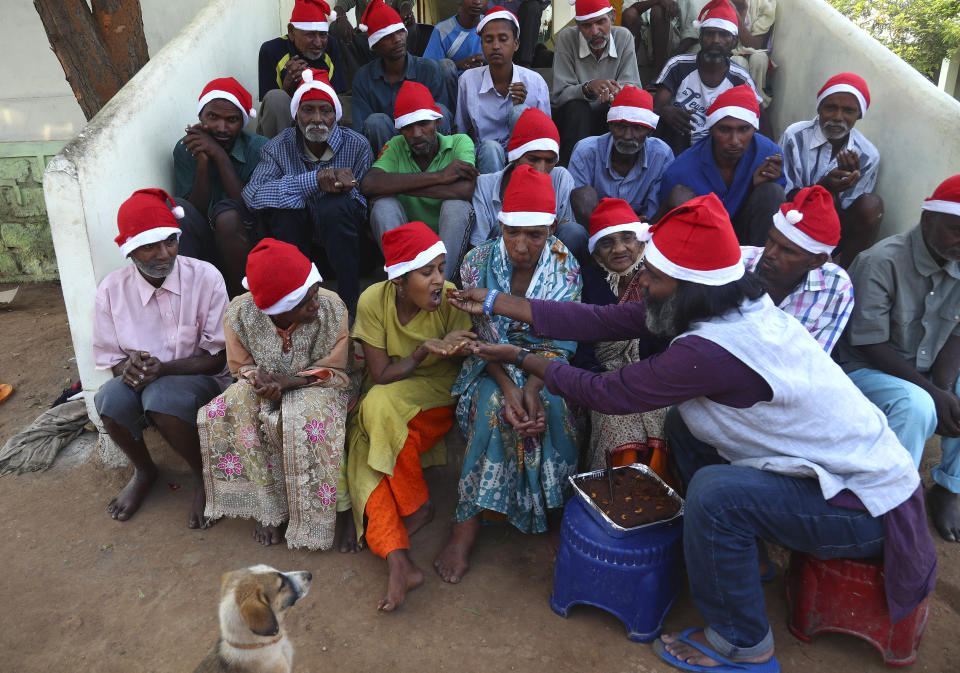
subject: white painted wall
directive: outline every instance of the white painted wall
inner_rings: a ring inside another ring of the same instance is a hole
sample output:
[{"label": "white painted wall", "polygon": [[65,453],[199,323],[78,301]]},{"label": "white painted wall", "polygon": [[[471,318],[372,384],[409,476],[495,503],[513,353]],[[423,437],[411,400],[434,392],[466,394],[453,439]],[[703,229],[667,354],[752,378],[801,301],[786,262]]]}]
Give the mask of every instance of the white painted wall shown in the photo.
[{"label": "white painted wall", "polygon": [[[150,61],[49,164],[44,177],[44,191],[77,362],[91,417],[96,418],[92,394],[110,375],[94,369],[92,354],[92,321],[96,288],[102,278],[125,263],[113,239],[116,234],[116,213],[121,202],[138,188],[157,186],[172,190],[172,148],[186,125],[196,119],[196,100],[203,86],[215,76],[234,75],[247,89],[256,90],[258,48],[262,42],[277,35],[289,17],[292,0],[211,0],[177,36],[152,56]],[[244,50],[238,46],[255,45]]]},{"label": "white painted wall", "polygon": [[871,105],[866,117],[855,126],[877,146],[881,154],[881,167],[877,191],[884,200],[886,212],[881,231],[881,237],[908,229],[918,223],[921,203],[944,178],[960,173],[960,102],[945,93],[822,0],[780,0],[774,38],[773,59],[779,66],[774,76],[773,124],[778,136],[791,123],[816,116],[816,94],[828,78],[840,72],[857,72],[867,81],[871,96]]},{"label": "white painted wall", "polygon": [[[0,0],[0,10],[4,19],[0,23],[0,44],[4,45],[5,53],[17,55],[16,59],[7,59],[0,71],[0,142],[55,140],[68,140],[78,133],[86,122],[57,58],[50,47],[39,16],[30,0]],[[150,55],[155,54],[176,35],[204,4],[204,0],[141,0],[144,29]]]}]

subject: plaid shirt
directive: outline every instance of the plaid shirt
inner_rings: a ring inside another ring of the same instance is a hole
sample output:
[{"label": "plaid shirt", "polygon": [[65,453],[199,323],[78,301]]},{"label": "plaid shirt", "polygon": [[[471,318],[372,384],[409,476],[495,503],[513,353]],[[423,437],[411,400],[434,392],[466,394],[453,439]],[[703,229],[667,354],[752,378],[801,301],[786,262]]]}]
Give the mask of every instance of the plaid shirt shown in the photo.
[{"label": "plaid shirt", "polygon": [[[261,148],[260,162],[242,192],[245,203],[251,210],[276,209],[304,209],[309,201],[314,205],[328,195],[318,188],[317,173],[321,170],[332,168],[350,168],[359,185],[372,163],[372,154],[369,143],[365,137],[353,130],[344,128],[336,124],[327,142],[335,155],[328,161],[310,161],[303,152],[303,141],[299,129],[292,127],[284,130]],[[348,192],[360,205],[366,208],[366,200],[357,187]]]},{"label": "plaid shirt", "polygon": [[[837,265],[827,262],[820,267],[809,271],[804,281],[779,304],[779,308],[796,318],[829,354],[841,335],[852,312],[854,303],[853,285],[846,271]],[[742,246],[742,259],[748,271],[756,272],[764,251],[763,247]]]}]

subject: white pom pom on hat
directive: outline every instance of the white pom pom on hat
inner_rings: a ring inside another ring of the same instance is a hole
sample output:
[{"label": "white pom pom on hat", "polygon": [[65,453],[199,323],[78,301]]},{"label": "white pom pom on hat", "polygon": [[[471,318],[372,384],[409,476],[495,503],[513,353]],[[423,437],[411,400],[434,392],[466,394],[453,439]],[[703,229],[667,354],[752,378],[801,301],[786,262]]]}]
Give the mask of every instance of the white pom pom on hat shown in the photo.
[{"label": "white pom pom on hat", "polygon": [[311,82],[315,79],[313,73],[308,67],[301,72],[301,78],[303,82]]},{"label": "white pom pom on hat", "polygon": [[702,22],[698,20],[694,20],[692,23],[693,28],[698,30],[702,27]]},{"label": "white pom pom on hat", "polygon": [[786,213],[785,218],[787,222],[794,225],[798,223],[803,220],[803,215],[799,210],[791,209]]},{"label": "white pom pom on hat", "polygon": [[335,10],[331,10],[329,14],[327,16],[328,21],[334,21],[338,18],[338,14]]},{"label": "white pom pom on hat", "polygon": [[251,108],[248,112],[249,117],[253,119],[257,117],[257,112],[255,108]]},{"label": "white pom pom on hat", "polygon": [[172,213],[176,219],[182,219],[185,215],[184,208],[178,205],[171,209]]},{"label": "white pom pom on hat", "polygon": [[368,26],[362,23],[357,26],[360,31],[365,33],[368,32]]}]

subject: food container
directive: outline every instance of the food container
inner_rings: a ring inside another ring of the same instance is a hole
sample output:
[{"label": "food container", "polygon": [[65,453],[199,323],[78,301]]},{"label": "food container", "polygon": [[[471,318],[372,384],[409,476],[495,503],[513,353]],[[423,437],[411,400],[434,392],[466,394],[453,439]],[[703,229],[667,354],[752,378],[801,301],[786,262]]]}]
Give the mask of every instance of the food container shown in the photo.
[{"label": "food container", "polygon": [[649,529],[670,524],[682,518],[684,511],[684,502],[680,495],[660,478],[649,466],[639,463],[612,468],[615,471],[633,469],[651,477],[663,486],[668,496],[676,501],[680,506],[678,511],[670,518],[641,525],[630,528],[624,528],[613,521],[606,514],[580,486],[578,482],[595,478],[604,478],[607,470],[600,470],[574,475],[569,478],[576,496],[581,498],[586,511],[596,523],[605,529],[612,537],[621,538],[632,536]]}]

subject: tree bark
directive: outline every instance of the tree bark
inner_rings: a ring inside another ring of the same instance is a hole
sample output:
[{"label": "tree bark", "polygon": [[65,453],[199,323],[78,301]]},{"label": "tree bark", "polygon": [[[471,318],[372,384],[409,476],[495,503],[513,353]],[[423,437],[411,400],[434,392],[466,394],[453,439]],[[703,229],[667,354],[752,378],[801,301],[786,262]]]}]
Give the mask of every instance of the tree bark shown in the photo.
[{"label": "tree bark", "polygon": [[143,27],[140,0],[92,0],[94,24],[109,57],[122,75],[129,79],[145,65],[149,58]]},{"label": "tree bark", "polygon": [[[116,6],[113,11],[103,10],[102,30],[111,34],[110,41],[105,40],[90,8],[85,0],[34,0],[34,4],[43,24],[52,48],[61,63],[67,79],[87,120],[91,119],[139,68],[141,52],[146,61],[146,47],[140,19],[139,0],[94,0],[94,6]],[[136,26],[131,23],[133,12],[130,5],[135,5],[135,13],[138,19]],[[138,39],[143,43],[141,47],[132,46]]]}]

